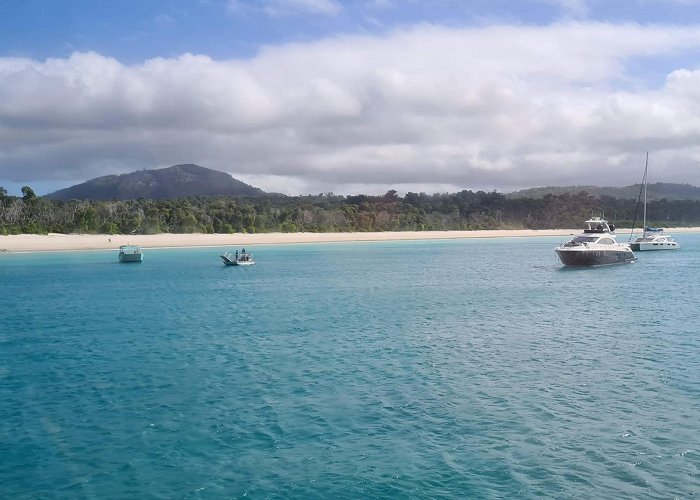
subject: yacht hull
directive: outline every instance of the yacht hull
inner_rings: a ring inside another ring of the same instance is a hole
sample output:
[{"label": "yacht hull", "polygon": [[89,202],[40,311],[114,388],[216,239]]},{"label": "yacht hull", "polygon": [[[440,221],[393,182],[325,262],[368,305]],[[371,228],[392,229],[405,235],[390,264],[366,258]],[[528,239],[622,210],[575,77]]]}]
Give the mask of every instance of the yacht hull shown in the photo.
[{"label": "yacht hull", "polygon": [[228,261],[224,260],[224,264],[226,265],[233,266],[245,266],[254,265],[255,263],[256,262],[250,261],[246,262],[242,261]]},{"label": "yacht hull", "polygon": [[577,249],[557,248],[556,253],[564,266],[591,267],[630,263],[637,260],[632,251],[625,249],[594,250],[590,249]]},{"label": "yacht hull", "polygon": [[244,266],[253,265],[256,263],[252,260],[236,260],[235,258],[231,258],[228,254],[220,255],[225,265],[230,266]]},{"label": "yacht hull", "polygon": [[667,242],[662,243],[646,242],[638,243],[634,242],[629,244],[633,251],[647,251],[670,250],[676,250],[681,247],[675,242],[671,243]]},{"label": "yacht hull", "polygon": [[131,263],[142,262],[143,258],[143,254],[138,253],[140,254],[120,254],[119,257],[119,261],[123,263]]}]

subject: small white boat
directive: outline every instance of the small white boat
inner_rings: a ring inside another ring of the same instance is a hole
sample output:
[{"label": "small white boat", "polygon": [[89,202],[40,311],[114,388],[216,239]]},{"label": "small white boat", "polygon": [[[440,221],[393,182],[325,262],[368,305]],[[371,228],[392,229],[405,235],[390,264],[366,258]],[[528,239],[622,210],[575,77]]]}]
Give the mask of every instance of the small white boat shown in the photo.
[{"label": "small white boat", "polygon": [[143,254],[140,247],[135,245],[123,245],[119,247],[119,261],[123,263],[142,262],[143,258]]},{"label": "small white boat", "polygon": [[615,229],[614,225],[609,225],[607,221],[598,217],[594,217],[586,221],[586,227],[582,234],[577,235],[565,244],[555,248],[555,252],[565,266],[581,266],[594,267],[615,264],[631,263],[637,260],[630,245],[618,242],[614,233]]},{"label": "small white boat", "polygon": [[236,253],[226,252],[220,256],[223,261],[225,265],[236,266],[247,266],[255,264],[253,254],[242,249],[241,253],[237,250],[234,252]]},{"label": "small white boat", "polygon": [[643,179],[644,200],[643,209],[643,235],[630,242],[631,250],[638,251],[673,250],[680,249],[680,245],[674,239],[663,234],[663,228],[654,228],[646,226],[647,206],[647,185],[648,163],[648,154],[647,152],[645,168]]}]

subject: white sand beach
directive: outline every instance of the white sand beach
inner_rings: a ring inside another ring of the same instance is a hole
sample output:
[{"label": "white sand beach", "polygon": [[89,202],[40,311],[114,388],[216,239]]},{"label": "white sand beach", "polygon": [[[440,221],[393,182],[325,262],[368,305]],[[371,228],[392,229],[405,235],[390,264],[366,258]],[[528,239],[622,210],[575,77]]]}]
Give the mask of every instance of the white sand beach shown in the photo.
[{"label": "white sand beach", "polygon": [[[0,252],[30,252],[115,249],[124,244],[133,244],[148,248],[206,247],[229,246],[242,246],[309,243],[377,241],[444,239],[555,236],[567,236],[579,233],[580,229],[553,229],[549,230],[488,230],[466,231],[364,232],[320,233],[274,233],[252,234],[173,234],[169,233],[153,235],[104,235],[82,234],[16,235],[0,236]],[[700,232],[700,227],[666,229],[668,234],[681,233]],[[629,234],[629,231],[618,231],[618,235]]]}]

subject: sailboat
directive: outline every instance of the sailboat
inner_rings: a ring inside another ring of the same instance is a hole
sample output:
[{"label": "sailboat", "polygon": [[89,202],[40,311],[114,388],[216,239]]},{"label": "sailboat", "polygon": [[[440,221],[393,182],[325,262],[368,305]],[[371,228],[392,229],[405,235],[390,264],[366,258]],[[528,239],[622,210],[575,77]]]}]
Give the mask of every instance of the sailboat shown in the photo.
[{"label": "sailboat", "polygon": [[[663,234],[663,228],[656,228],[647,226],[646,220],[647,212],[647,193],[648,159],[648,153],[647,151],[643,182],[644,201],[643,210],[643,233],[641,237],[637,237],[635,240],[630,242],[630,246],[633,251],[671,250],[679,249],[680,246],[674,239]],[[634,232],[634,227],[630,236],[630,240]]]}]

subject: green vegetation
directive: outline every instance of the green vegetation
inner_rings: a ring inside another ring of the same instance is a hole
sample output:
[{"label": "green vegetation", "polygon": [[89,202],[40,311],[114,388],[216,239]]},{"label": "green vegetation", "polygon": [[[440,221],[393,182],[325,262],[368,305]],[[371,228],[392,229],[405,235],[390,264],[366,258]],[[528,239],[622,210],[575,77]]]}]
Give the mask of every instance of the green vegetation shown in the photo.
[{"label": "green vegetation", "polygon": [[[593,215],[603,215],[621,227],[631,227],[635,214],[636,200],[618,199],[607,196],[594,197],[585,192],[574,194],[546,195],[540,198],[509,198],[497,192],[467,191],[451,194],[408,193],[402,198],[393,190],[382,196],[340,196],[329,193],[312,196],[287,197],[276,195],[249,197],[189,197],[170,200],[139,199],[135,200],[87,201],[78,200],[60,201],[37,196],[29,186],[24,186],[21,197],[8,196],[6,190],[0,187],[0,234],[39,233],[92,233],[125,234],[188,233],[339,232],[354,231],[391,231],[578,228],[583,220]],[[700,225],[700,201],[664,199],[647,203],[647,217],[650,224],[666,227]]]}]

